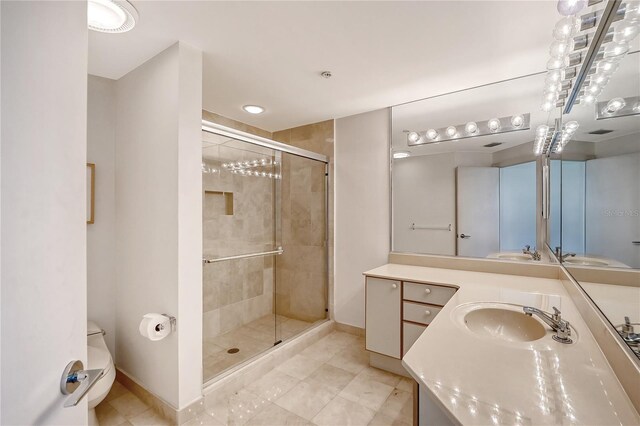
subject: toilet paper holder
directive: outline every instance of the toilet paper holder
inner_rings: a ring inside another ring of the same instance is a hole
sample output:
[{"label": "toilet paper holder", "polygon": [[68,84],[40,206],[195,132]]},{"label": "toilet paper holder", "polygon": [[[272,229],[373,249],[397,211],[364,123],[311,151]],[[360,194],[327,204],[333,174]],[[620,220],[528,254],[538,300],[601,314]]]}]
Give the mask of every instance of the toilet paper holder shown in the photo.
[{"label": "toilet paper holder", "polygon": [[[176,321],[177,323],[176,317],[166,314],[163,313],[162,316],[166,317],[169,321],[171,329],[171,332],[175,332],[176,330]],[[160,330],[157,331],[159,331],[164,329],[165,325],[165,323],[161,323],[163,324],[159,324]]]}]

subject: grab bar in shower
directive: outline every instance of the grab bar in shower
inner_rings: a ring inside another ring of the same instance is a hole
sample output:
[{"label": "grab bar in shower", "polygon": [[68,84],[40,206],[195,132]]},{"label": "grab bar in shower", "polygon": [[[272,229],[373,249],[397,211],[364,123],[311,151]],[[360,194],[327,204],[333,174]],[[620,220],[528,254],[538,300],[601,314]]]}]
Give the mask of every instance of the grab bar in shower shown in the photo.
[{"label": "grab bar in shower", "polygon": [[277,250],[255,253],[247,254],[231,256],[217,258],[209,259],[203,259],[203,263],[207,264],[208,263],[214,263],[222,261],[242,259],[271,255],[279,255],[283,253],[283,249],[281,247]]}]

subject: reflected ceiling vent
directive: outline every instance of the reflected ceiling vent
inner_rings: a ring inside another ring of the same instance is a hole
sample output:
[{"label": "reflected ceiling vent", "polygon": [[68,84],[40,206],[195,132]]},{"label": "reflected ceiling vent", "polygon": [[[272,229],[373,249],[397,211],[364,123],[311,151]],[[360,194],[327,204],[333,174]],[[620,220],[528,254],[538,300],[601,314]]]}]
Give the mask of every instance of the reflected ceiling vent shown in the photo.
[{"label": "reflected ceiling vent", "polygon": [[494,142],[495,143],[490,143],[482,146],[489,148],[497,146],[502,145],[502,143]]},{"label": "reflected ceiling vent", "polygon": [[613,130],[599,129],[601,130],[597,130],[589,132],[588,133],[588,134],[595,135],[602,135],[607,134],[613,132]]}]

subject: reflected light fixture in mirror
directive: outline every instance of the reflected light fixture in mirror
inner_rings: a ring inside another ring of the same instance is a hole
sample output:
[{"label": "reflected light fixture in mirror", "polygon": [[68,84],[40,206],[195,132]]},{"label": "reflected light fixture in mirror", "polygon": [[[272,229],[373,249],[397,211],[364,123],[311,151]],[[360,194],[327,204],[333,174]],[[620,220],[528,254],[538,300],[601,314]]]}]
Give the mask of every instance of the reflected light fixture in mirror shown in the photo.
[{"label": "reflected light fixture in mirror", "polygon": [[411,156],[411,153],[408,151],[397,151],[393,153],[393,158],[395,159],[399,159],[406,158]]},{"label": "reflected light fixture in mirror", "polygon": [[134,28],[139,17],[137,10],[129,2],[122,0],[88,0],[87,7],[87,23],[90,30],[107,33],[123,33],[129,31]]},{"label": "reflected light fixture in mirror", "polygon": [[596,106],[596,120],[600,120],[610,118],[629,116],[640,115],[640,96],[633,97],[629,97],[625,98],[619,97],[614,98],[607,101],[598,102]]}]

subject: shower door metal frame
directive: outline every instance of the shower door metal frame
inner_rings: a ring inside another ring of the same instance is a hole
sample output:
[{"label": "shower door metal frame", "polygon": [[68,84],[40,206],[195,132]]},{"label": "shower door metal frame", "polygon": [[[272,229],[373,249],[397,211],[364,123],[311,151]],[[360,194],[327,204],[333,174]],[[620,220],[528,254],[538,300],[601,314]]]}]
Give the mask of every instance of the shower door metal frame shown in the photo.
[{"label": "shower door metal frame", "polygon": [[206,120],[202,120],[202,130],[211,133],[232,138],[278,151],[284,152],[322,162],[328,165],[329,159],[325,155],[317,153],[293,146],[255,135],[211,122]]},{"label": "shower door metal frame", "polygon": [[[330,319],[329,305],[331,306],[329,299],[330,270],[329,223],[329,158],[325,155],[286,144],[238,130],[202,119],[202,131],[227,137],[274,150],[279,161],[283,152],[324,163],[325,171],[324,187],[325,187],[324,199],[325,221],[325,245],[326,267],[325,288],[327,304],[325,308],[326,315],[325,320],[308,328],[305,332],[310,330]],[[209,379],[204,381],[203,388],[210,386],[218,380],[231,374],[257,357],[262,356],[270,352],[273,347],[232,367]],[[237,257],[253,257],[257,255],[276,255],[281,254],[282,250],[279,245],[278,250],[261,253],[237,256]],[[225,259],[203,259],[203,267],[208,263],[214,263],[221,260],[233,260],[236,256],[232,256]],[[280,211],[276,208],[276,227],[280,227],[279,221]],[[277,240],[279,233],[274,229],[277,245],[282,243]],[[276,187],[276,193],[282,190]]]}]

